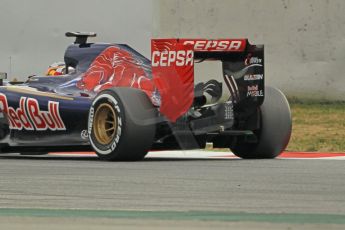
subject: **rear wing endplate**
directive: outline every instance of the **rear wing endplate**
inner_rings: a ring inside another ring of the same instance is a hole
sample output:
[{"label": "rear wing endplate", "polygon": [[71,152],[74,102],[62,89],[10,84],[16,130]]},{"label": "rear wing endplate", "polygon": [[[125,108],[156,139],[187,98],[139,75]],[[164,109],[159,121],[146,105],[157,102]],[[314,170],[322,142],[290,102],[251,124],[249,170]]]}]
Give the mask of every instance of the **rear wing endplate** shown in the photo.
[{"label": "rear wing endplate", "polygon": [[161,96],[161,104],[160,111],[171,121],[175,121],[189,110],[193,104],[194,96],[194,63],[201,62],[207,60],[217,60],[222,62],[223,74],[223,81],[230,93],[230,97],[226,100],[230,100],[239,108],[258,106],[262,104],[264,93],[264,49],[263,45],[250,45],[247,39],[151,39],[151,59],[153,80]]}]

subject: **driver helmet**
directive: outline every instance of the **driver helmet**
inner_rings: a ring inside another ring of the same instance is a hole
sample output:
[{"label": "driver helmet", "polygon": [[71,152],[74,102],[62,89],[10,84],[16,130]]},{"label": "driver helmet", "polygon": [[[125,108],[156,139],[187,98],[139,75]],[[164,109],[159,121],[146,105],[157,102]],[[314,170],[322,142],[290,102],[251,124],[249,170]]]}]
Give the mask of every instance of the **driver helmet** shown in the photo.
[{"label": "driver helmet", "polygon": [[64,75],[66,72],[66,66],[64,62],[56,62],[52,64],[48,67],[47,73],[46,71],[46,76],[57,76]]}]

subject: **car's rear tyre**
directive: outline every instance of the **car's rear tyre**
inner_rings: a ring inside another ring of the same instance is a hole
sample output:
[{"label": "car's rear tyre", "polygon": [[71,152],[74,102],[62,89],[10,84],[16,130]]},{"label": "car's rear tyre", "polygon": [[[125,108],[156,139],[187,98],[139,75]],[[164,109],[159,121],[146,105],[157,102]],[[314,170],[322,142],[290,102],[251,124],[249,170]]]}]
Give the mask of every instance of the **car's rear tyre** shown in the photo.
[{"label": "car's rear tyre", "polygon": [[256,131],[258,142],[254,144],[253,143],[239,142],[233,147],[231,149],[234,154],[242,158],[274,158],[280,154],[286,147],[290,139],[292,126],[291,113],[288,101],[282,92],[276,88],[272,87],[265,87],[265,99],[263,103],[260,107],[260,130]]},{"label": "car's rear tyre", "polygon": [[154,121],[156,114],[156,110],[145,93],[140,90],[132,88],[113,88],[101,92],[94,99],[89,112],[88,129],[90,143],[100,159],[105,160],[116,160],[133,161],[143,159],[149,150],[153,142],[155,134],[155,125]]}]

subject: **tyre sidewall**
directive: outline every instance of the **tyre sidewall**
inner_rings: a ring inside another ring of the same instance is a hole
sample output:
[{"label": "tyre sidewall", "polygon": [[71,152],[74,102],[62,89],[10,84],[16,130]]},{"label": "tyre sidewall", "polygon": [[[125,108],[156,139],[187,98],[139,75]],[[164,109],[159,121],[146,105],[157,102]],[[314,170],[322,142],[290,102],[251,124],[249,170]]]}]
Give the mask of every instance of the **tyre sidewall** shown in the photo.
[{"label": "tyre sidewall", "polygon": [[[121,101],[116,94],[109,90],[104,91],[95,98],[90,108],[88,120],[88,131],[90,143],[93,148],[101,158],[103,156],[105,157],[110,154],[117,151],[116,150],[119,146],[122,139],[123,125],[125,122],[125,110],[123,105]],[[101,103],[107,103],[111,105],[115,110],[117,117],[117,130],[116,134],[113,138],[109,144],[105,145],[99,143],[96,139],[93,131],[94,125],[93,126],[94,120],[94,114],[97,108]]]},{"label": "tyre sidewall", "polygon": [[292,127],[291,113],[289,104],[284,94],[279,89],[268,86],[265,89],[265,98],[264,103],[259,107],[260,117],[260,129],[255,131],[258,139],[258,143],[253,143],[239,142],[235,147],[231,148],[234,154],[242,158],[255,159],[276,158],[286,147],[290,139]]}]

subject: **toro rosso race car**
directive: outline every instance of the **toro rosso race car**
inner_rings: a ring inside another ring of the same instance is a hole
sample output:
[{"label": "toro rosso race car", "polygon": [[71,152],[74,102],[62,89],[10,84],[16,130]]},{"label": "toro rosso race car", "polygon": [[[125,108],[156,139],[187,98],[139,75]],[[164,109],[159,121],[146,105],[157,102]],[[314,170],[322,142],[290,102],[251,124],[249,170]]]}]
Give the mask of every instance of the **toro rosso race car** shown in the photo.
[{"label": "toro rosso race car", "polygon": [[[289,105],[282,92],[272,87],[264,87],[264,45],[251,45],[247,39],[151,39],[151,61],[126,44],[87,43],[88,37],[95,37],[96,33],[67,32],[66,36],[76,38],[75,42],[66,49],[64,57],[65,74],[61,76],[34,76],[22,83],[1,83],[0,92],[0,149],[2,153],[43,154],[54,151],[95,151],[101,160],[140,160],[151,150],[203,149],[208,141],[216,148],[228,148],[238,156],[244,158],[274,158],[282,152],[289,142],[291,131],[291,117]],[[194,66],[205,61],[216,61],[221,63],[223,75],[202,81],[194,74]]]}]

